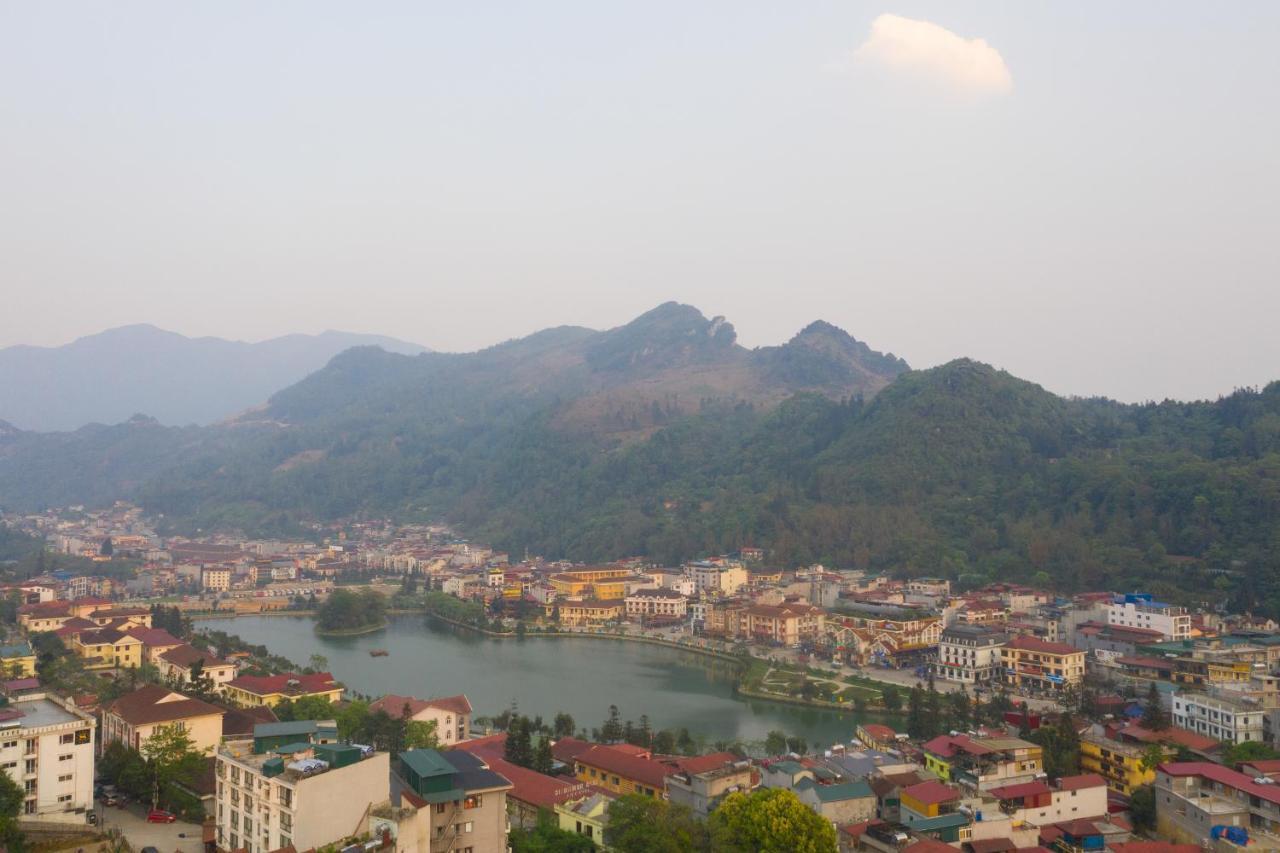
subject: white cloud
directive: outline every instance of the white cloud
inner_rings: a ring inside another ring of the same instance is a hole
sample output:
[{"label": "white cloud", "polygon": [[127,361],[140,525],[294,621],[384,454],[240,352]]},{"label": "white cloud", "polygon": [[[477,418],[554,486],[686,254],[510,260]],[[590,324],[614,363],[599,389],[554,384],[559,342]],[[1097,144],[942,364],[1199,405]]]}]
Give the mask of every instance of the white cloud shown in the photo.
[{"label": "white cloud", "polygon": [[966,39],[934,23],[883,13],[873,21],[868,39],[854,51],[853,57],[857,62],[872,65],[896,73],[908,75],[970,95],[1003,95],[1011,92],[1013,83],[1011,74],[999,52],[980,38]]}]

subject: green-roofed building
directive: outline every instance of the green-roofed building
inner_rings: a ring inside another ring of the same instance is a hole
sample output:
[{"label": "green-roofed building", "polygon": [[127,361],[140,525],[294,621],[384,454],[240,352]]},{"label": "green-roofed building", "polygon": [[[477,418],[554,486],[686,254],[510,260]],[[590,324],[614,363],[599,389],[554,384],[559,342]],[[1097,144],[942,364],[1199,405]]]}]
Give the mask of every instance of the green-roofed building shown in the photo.
[{"label": "green-roofed building", "polygon": [[876,815],[877,797],[866,781],[841,782],[830,784],[817,784],[806,778],[794,787],[797,797],[820,815],[837,824],[856,823],[873,819]]}]

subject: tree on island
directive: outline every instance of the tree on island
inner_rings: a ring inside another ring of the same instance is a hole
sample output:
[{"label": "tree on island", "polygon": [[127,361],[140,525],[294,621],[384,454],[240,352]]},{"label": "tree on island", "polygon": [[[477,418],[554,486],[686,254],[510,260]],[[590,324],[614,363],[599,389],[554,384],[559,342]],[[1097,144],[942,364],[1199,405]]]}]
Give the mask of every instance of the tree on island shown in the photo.
[{"label": "tree on island", "polygon": [[382,595],[371,589],[366,589],[357,593],[346,589],[337,589],[320,605],[317,615],[317,627],[322,631],[354,631],[383,625],[386,621],[386,600]]}]

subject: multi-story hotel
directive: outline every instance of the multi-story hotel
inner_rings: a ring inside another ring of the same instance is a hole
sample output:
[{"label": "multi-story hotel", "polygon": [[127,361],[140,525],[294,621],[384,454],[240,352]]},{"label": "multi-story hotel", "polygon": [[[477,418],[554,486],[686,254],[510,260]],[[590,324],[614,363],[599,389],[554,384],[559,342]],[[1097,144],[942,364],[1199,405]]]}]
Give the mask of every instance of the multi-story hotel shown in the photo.
[{"label": "multi-story hotel", "polygon": [[1000,681],[1001,668],[1001,651],[1007,640],[1006,635],[978,625],[957,624],[943,630],[939,641],[938,656],[933,668],[936,676],[945,680],[980,686]]},{"label": "multi-story hotel", "polygon": [[1131,593],[1115,597],[1106,608],[1108,624],[1117,626],[1157,631],[1167,640],[1183,640],[1191,637],[1191,617],[1185,608],[1157,601],[1149,593]]},{"label": "multi-story hotel", "polygon": [[1242,700],[1214,697],[1199,693],[1175,693],[1172,703],[1172,717],[1175,726],[1230,743],[1239,743],[1264,740],[1264,719],[1266,712],[1260,705]]}]

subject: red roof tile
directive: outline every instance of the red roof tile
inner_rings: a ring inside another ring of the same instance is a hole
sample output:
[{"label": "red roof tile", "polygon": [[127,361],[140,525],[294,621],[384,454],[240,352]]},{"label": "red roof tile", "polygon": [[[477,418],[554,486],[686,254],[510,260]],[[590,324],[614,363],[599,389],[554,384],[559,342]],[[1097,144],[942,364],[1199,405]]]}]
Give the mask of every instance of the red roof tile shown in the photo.
[{"label": "red roof tile", "polygon": [[925,805],[937,804],[959,799],[960,793],[949,786],[934,780],[930,780],[912,786],[901,791],[903,797],[909,796],[913,799]]},{"label": "red roof tile", "polygon": [[1059,655],[1065,655],[1083,653],[1081,650],[1069,645],[1051,642],[1024,635],[1019,635],[1010,639],[1006,647],[1028,651]]},{"label": "red roof tile", "polygon": [[576,757],[576,762],[605,771],[610,774],[636,781],[660,791],[664,789],[666,776],[673,772],[668,766],[654,760],[636,756],[609,746],[594,746]]},{"label": "red roof tile", "polygon": [[1037,796],[1051,793],[1052,789],[1042,781],[1030,782],[997,787],[990,789],[991,794],[1001,800],[1011,800]]},{"label": "red roof tile", "polygon": [[1095,774],[1082,774],[1080,775],[1064,777],[1058,780],[1057,787],[1061,790],[1066,791],[1070,791],[1096,787],[1106,787],[1106,781],[1102,776]]}]

